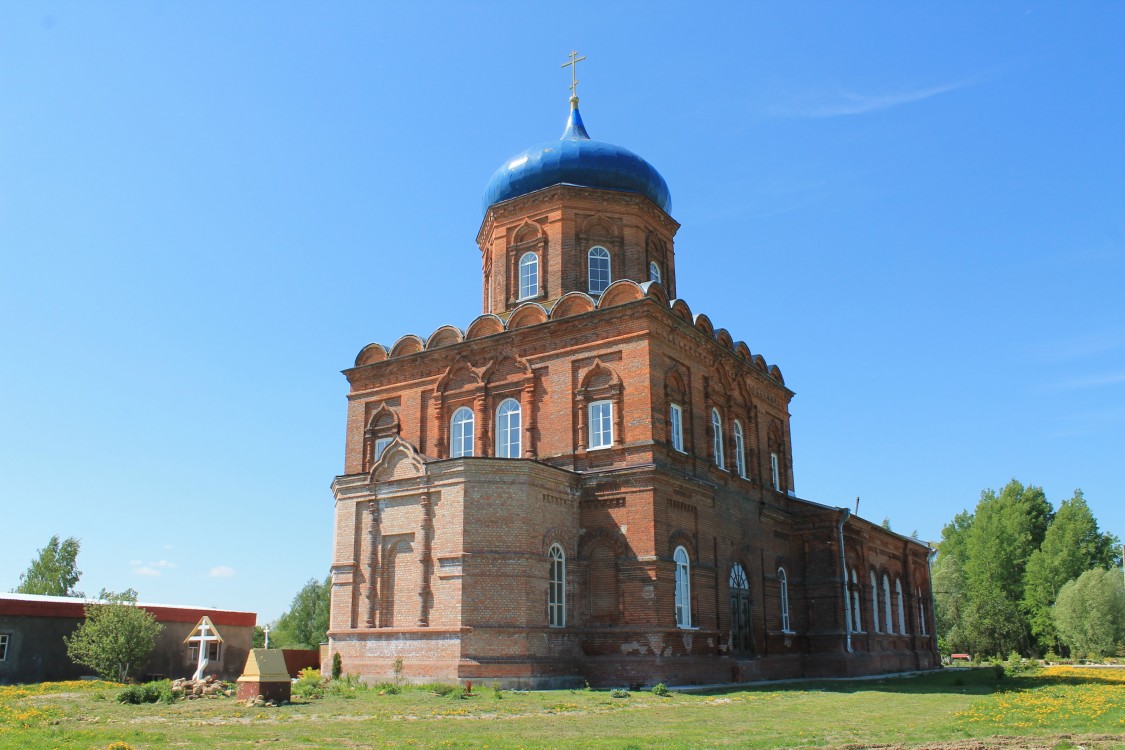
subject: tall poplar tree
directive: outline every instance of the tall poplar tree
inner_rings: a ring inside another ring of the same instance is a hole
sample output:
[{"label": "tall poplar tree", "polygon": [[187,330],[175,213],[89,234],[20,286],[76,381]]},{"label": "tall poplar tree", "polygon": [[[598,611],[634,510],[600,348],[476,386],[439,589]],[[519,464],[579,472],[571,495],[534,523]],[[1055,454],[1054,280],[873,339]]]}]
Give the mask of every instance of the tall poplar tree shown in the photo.
[{"label": "tall poplar tree", "polygon": [[81,571],[77,569],[76,561],[80,548],[80,541],[74,537],[69,537],[63,541],[56,535],[51,537],[46,547],[38,551],[37,556],[30,564],[26,572],[20,575],[20,585],[15,589],[15,593],[43,595],[81,597],[83,593],[73,590],[81,575]]}]

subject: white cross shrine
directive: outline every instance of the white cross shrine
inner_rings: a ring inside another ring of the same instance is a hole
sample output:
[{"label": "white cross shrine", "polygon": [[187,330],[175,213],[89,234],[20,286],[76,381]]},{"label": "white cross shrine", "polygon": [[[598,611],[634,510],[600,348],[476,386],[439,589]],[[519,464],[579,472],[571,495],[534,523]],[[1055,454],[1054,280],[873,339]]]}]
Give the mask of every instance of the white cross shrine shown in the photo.
[{"label": "white cross shrine", "polygon": [[211,643],[221,643],[223,640],[217,630],[211,622],[208,616],[203,616],[184,643],[195,643],[198,650],[197,668],[192,677],[193,680],[201,680],[205,669],[208,664],[208,651]]}]

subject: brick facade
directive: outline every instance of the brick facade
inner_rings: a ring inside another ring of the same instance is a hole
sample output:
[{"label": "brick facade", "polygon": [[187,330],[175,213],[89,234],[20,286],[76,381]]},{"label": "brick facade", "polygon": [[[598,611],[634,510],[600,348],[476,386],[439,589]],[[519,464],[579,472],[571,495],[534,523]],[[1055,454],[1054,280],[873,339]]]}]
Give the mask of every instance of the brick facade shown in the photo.
[{"label": "brick facade", "polygon": [[[935,666],[927,547],[838,509],[799,499],[795,496],[788,405],[792,395],[780,371],[674,296],[674,220],[641,195],[558,184],[490,207],[477,237],[482,254],[482,313],[465,331],[446,325],[427,338],[405,335],[389,351],[376,343],[364,348],[350,370],[345,471],[333,484],[336,506],[328,659],[340,652],[345,671],[373,680],[390,679],[397,658],[407,680],[486,680],[514,686],[674,684],[875,673]],[[587,293],[592,247],[608,250],[611,285],[596,294]],[[551,592],[551,548],[562,550],[564,579]],[[537,264],[536,288],[520,285],[521,258]],[[518,430],[497,411],[508,400],[519,406]],[[455,433],[454,415],[472,413],[472,435]],[[784,572],[789,612],[785,620],[780,570]],[[672,422],[673,404],[681,417],[678,436]],[[889,602],[894,636],[885,632]],[[676,549],[688,559],[677,573]],[[877,599],[880,628],[870,619]]]}]

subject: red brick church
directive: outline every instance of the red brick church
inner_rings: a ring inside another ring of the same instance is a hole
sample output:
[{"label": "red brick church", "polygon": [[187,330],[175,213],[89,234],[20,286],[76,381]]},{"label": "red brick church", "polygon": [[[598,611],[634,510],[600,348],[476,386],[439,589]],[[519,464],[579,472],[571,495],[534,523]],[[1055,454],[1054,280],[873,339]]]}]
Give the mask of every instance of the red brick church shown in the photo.
[{"label": "red brick church", "polygon": [[678,297],[669,188],[655,168],[629,150],[589,138],[574,96],[563,138],[527,149],[504,163],[489,182],[480,230],[482,313],[464,329],[444,325],[426,338],[406,334],[391,347],[368,344],[345,374],[349,383],[345,473],[334,480],[335,534],[328,655],[340,653],[345,671],[373,680],[390,679],[397,658],[406,680],[485,681],[524,687],[714,683],[807,676],[858,675],[933,667],[937,663],[927,546],[849,513],[795,496],[788,405],[792,396],[779,369]]}]

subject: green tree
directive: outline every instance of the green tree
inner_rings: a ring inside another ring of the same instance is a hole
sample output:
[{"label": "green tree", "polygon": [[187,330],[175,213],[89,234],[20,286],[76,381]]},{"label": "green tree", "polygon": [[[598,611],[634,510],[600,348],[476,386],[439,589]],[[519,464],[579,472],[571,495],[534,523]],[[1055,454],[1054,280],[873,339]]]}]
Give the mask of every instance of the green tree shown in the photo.
[{"label": "green tree", "polygon": [[984,491],[975,511],[972,524],[964,538],[964,585],[968,601],[961,624],[962,635],[975,653],[1006,654],[1014,650],[1026,653],[1030,650],[1031,632],[1026,616],[1020,605],[1023,599],[1025,572],[1028,561],[1041,544],[1052,516],[1051,508],[1041,488],[1023,485],[1013,478],[998,494],[991,490]]},{"label": "green tree", "polygon": [[130,589],[118,595],[102,589],[99,602],[85,605],[86,618],[70,636],[64,638],[71,661],[91,668],[103,678],[122,682],[145,666],[155,646],[156,638],[163,629],[152,613],[136,605],[136,592]]},{"label": "green tree", "polygon": [[295,596],[288,611],[282,615],[271,629],[270,639],[272,647],[318,648],[320,643],[325,642],[328,627],[330,592],[330,579],[326,578],[323,582],[311,578]]},{"label": "green tree", "polygon": [[960,625],[968,602],[968,594],[964,579],[965,541],[973,522],[973,515],[964,510],[943,528],[941,541],[936,545],[938,552],[932,571],[932,585],[938,634],[949,645],[950,651],[970,649]]},{"label": "green tree", "polygon": [[37,556],[30,564],[26,572],[20,575],[20,585],[15,589],[15,593],[58,596],[82,597],[83,593],[73,590],[82,573],[76,568],[76,561],[80,548],[80,541],[74,537],[69,537],[60,543],[60,538],[56,535],[51,537],[46,547],[38,551]]},{"label": "green tree", "polygon": [[1023,607],[1028,616],[1032,633],[1038,640],[1040,648],[1045,650],[1056,646],[1056,634],[1051,609],[1060,590],[1066,582],[1077,579],[1084,571],[1111,566],[1116,558],[1117,539],[1113,535],[1102,533],[1080,490],[1076,490],[1073,497],[1061,504],[1049,526],[1038,550],[1033,553],[1027,563],[1023,602]]},{"label": "green tree", "polygon": [[1114,653],[1117,644],[1125,641],[1125,586],[1121,570],[1099,568],[1082,573],[1078,578],[1065,584],[1060,590],[1052,612],[1059,638],[1074,651],[1102,655]]}]

